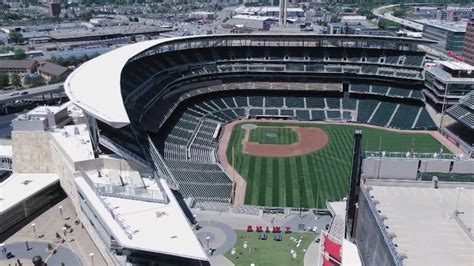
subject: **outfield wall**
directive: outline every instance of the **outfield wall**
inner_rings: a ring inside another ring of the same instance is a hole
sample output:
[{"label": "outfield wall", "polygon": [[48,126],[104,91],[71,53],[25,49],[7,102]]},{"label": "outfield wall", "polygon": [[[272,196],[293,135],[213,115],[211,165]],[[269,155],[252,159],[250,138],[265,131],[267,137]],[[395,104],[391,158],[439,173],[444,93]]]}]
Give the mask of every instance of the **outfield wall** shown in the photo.
[{"label": "outfield wall", "polygon": [[409,180],[416,180],[418,173],[440,173],[463,174],[474,174],[474,160],[456,160],[450,159],[408,158],[397,158],[375,157],[365,158],[362,163],[362,176],[369,179],[386,179]]}]

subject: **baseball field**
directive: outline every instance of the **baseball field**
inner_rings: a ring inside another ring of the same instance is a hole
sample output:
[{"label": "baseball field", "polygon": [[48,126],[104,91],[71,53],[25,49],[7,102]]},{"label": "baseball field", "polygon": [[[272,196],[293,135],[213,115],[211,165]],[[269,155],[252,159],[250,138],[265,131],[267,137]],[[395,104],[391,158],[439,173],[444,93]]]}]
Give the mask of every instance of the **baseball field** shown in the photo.
[{"label": "baseball field", "polygon": [[417,133],[405,133],[370,127],[336,124],[279,123],[271,122],[243,122],[234,125],[232,131],[226,151],[228,161],[247,182],[245,197],[245,204],[265,206],[308,207],[325,207],[325,201],[342,199],[346,195],[351,165],[351,154],[354,130],[362,128],[363,136],[363,150],[372,151],[380,150],[398,152],[409,152],[413,147],[415,152],[423,153],[427,152],[432,153],[440,151],[441,143],[429,134]]}]

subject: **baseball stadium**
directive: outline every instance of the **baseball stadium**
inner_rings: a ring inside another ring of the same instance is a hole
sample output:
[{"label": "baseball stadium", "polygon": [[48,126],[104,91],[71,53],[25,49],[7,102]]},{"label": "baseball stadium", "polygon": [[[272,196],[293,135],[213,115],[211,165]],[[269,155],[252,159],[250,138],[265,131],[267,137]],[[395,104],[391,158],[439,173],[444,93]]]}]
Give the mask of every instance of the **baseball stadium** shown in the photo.
[{"label": "baseball stadium", "polygon": [[[124,120],[130,119],[130,123],[108,124],[97,120],[102,141],[125,150],[145,163],[153,162],[160,173],[185,198],[191,198],[198,202],[216,202],[288,207],[308,207],[323,206],[326,200],[342,199],[346,192],[350,162],[351,132],[360,127],[371,136],[367,138],[365,149],[398,152],[409,152],[413,143],[416,152],[438,152],[442,146],[425,130],[434,130],[436,126],[426,109],[422,91],[424,53],[415,49],[420,40],[382,37],[271,35],[193,37],[140,44],[149,46],[128,58],[120,73],[121,97],[123,101]],[[293,127],[274,135],[280,143],[266,143],[267,133],[260,132],[265,125],[283,129],[298,121]],[[248,130],[251,139],[246,139],[238,121],[247,121],[257,129]],[[231,134],[227,142],[220,137]],[[287,133],[290,139],[280,141]],[[262,122],[280,123],[266,125]]]},{"label": "baseball stadium", "polygon": [[[152,265],[156,262],[184,265],[209,265],[210,236],[200,238],[196,220],[189,209],[222,210],[228,208],[248,216],[265,213],[288,214],[296,211],[316,214],[323,211],[331,214],[332,220],[325,227],[340,246],[344,237],[354,244],[364,265],[403,265],[402,261],[416,262],[416,255],[396,245],[394,235],[384,223],[387,218],[404,216],[392,208],[387,208],[387,216],[378,215],[388,200],[385,179],[398,190],[422,180],[422,189],[430,190],[433,182],[443,181],[443,174],[472,173],[472,160],[441,133],[438,109],[430,106],[425,85],[425,62],[427,55],[417,47],[432,42],[421,39],[363,35],[235,34],[176,37],[145,41],[118,48],[82,64],[65,81],[64,88],[73,105],[84,114],[83,128],[50,130],[51,145],[38,147],[53,154],[50,168],[57,172],[63,188],[70,198],[84,225],[103,254],[138,265]],[[342,252],[327,251],[329,258],[339,266]],[[34,155],[22,160],[27,172],[35,165]],[[412,235],[397,234],[406,244]],[[332,202],[344,202],[344,208],[335,208]],[[305,231],[305,226],[295,222],[286,231],[299,226]],[[465,104],[460,107],[472,113],[473,108]],[[328,249],[330,238],[321,238]],[[376,201],[369,193],[375,193],[382,201]],[[74,145],[65,143],[80,136]],[[16,171],[21,171],[22,164],[14,164]],[[16,133],[15,138],[26,137]]]}]

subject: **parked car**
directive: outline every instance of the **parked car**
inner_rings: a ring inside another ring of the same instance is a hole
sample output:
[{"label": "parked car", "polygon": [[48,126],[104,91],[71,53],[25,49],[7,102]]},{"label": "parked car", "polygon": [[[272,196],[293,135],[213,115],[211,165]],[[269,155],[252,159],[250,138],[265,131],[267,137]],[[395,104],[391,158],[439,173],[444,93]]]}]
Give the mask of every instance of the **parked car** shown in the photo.
[{"label": "parked car", "polygon": [[25,91],[21,92],[21,95],[27,95],[28,93],[28,91]]},{"label": "parked car", "polygon": [[13,92],[12,92],[8,95],[12,96],[16,96],[20,94],[19,92],[15,91]]}]

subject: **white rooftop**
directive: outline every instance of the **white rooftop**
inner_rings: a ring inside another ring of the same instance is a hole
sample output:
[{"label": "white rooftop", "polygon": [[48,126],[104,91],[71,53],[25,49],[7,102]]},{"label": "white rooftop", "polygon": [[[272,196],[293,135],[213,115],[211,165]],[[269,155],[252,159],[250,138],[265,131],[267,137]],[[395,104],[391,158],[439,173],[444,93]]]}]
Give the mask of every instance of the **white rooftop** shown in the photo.
[{"label": "white rooftop", "polygon": [[0,156],[5,157],[11,158],[12,156],[12,146],[10,145],[0,145]]},{"label": "white rooftop", "polygon": [[[452,217],[456,206],[459,191],[455,188],[443,188],[435,189],[431,187],[396,187],[371,185],[372,189],[369,193],[379,202],[376,206],[387,219],[383,222],[388,228],[389,233],[393,233],[397,236],[393,240],[398,246],[398,251],[407,255],[404,264],[408,266],[415,265],[474,265],[474,244]],[[461,191],[458,210],[465,213],[459,216],[469,228],[474,228],[474,189],[465,189]]]},{"label": "white rooftop", "polygon": [[48,112],[56,113],[61,110],[65,108],[66,107],[60,106],[39,106],[31,110],[27,113],[28,115],[45,116],[49,113]]},{"label": "white rooftop", "polygon": [[241,19],[254,20],[265,21],[263,20],[273,19],[272,17],[266,16],[247,15],[245,15],[239,14],[241,15],[236,15],[231,18],[232,19]]},{"label": "white rooftop", "polygon": [[54,173],[23,173],[21,174],[14,174],[7,178],[4,182],[0,183],[0,212],[4,212],[22,202],[35,194],[43,189],[48,187],[53,184],[59,181],[59,176]]},{"label": "white rooftop", "polygon": [[419,20],[421,23],[432,26],[438,28],[454,32],[466,32],[467,22],[463,21],[449,22],[450,21],[438,20]]},{"label": "white rooftop", "polygon": [[[233,10],[237,13],[248,12],[253,12],[251,13],[257,12],[255,13],[262,12],[279,12],[280,8],[277,6],[272,6],[254,7],[250,7],[240,6]],[[288,13],[289,12],[303,12],[305,11],[301,8],[294,8],[291,7],[287,8]]]},{"label": "white rooftop", "polygon": [[123,127],[130,122],[126,111],[123,102],[120,83],[122,69],[128,60],[142,51],[163,41],[164,39],[141,42],[121,47],[93,59],[83,64],[74,71],[67,79],[64,84],[66,94],[74,103],[93,116],[117,128]]},{"label": "white rooftop", "polygon": [[[105,225],[112,233],[117,242],[123,247],[127,248],[190,258],[207,261],[207,255],[193,231],[177,201],[164,180],[161,180],[161,185],[169,199],[169,203],[165,204],[112,197],[100,197],[109,206],[106,208],[99,198],[86,182],[83,177],[77,177],[75,181],[79,188],[87,199],[90,205],[94,207],[96,214],[100,216]],[[120,226],[119,222],[126,226],[126,231]]]},{"label": "white rooftop", "polygon": [[66,126],[61,129],[54,129],[51,134],[63,149],[67,151],[68,154],[71,158],[73,162],[95,159],[90,141],[89,131],[86,124],[79,124],[77,125],[72,125]]},{"label": "white rooftop", "polygon": [[343,238],[342,243],[342,265],[345,266],[362,266],[362,264],[357,247],[355,244]]},{"label": "white rooftop", "polygon": [[464,62],[456,61],[441,61],[440,64],[445,66],[453,70],[461,70],[470,71],[474,71],[474,66],[471,66],[471,65]]}]

